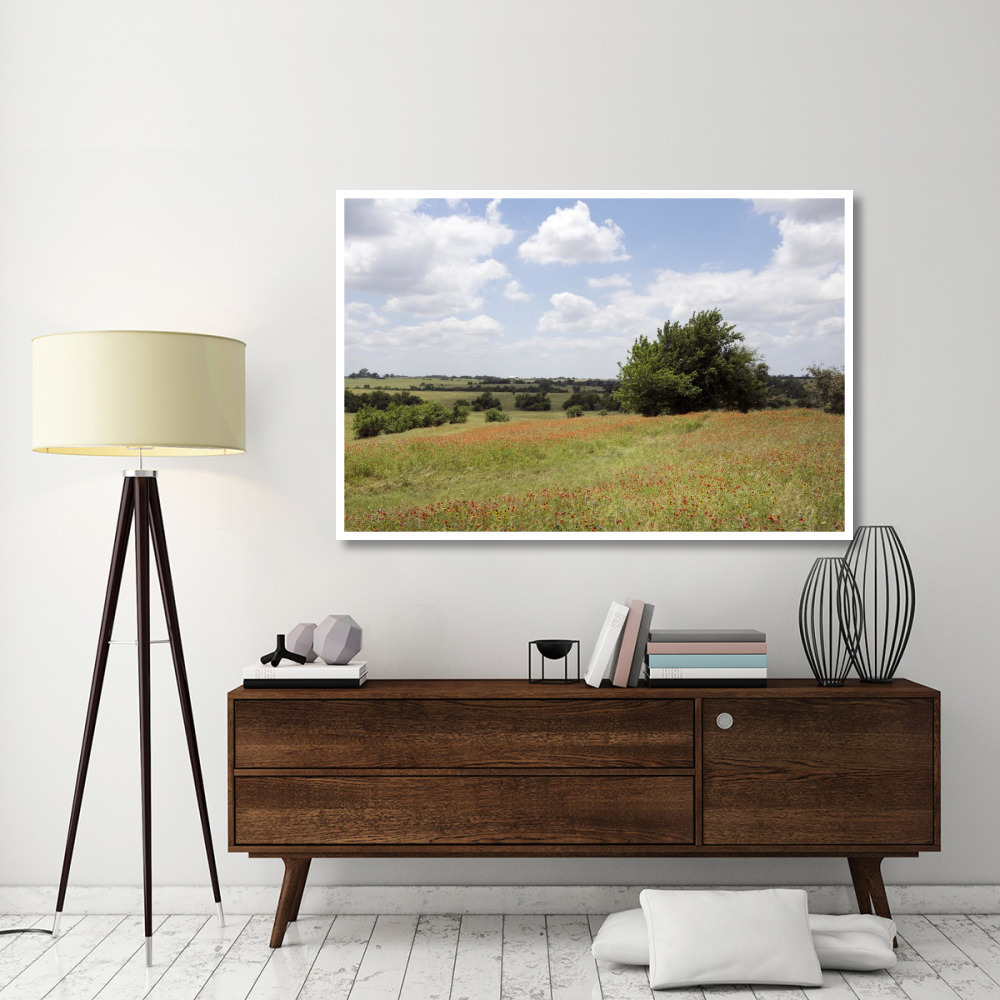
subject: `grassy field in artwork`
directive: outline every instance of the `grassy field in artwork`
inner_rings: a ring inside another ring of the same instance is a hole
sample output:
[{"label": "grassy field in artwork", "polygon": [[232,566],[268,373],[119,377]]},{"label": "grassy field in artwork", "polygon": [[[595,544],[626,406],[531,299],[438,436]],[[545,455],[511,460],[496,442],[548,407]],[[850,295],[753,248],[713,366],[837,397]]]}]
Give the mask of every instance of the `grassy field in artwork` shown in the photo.
[{"label": "grassy field in artwork", "polygon": [[471,414],[470,422],[365,439],[345,441],[345,528],[350,531],[397,532],[443,531],[448,532],[505,531],[541,532],[832,531],[844,529],[844,417],[809,409],[758,410],[747,414],[721,411],[651,418],[613,413],[570,419],[556,409],[547,413],[512,413],[510,423],[481,424],[482,414]]}]

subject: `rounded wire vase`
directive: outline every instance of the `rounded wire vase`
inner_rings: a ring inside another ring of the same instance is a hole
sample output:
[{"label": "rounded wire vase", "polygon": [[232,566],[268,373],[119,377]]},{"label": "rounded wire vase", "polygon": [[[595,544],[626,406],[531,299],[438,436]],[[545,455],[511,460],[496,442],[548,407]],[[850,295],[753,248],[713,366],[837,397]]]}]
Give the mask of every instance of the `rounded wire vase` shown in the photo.
[{"label": "rounded wire vase", "polygon": [[852,650],[857,644],[862,613],[860,593],[843,557],[822,557],[816,559],[806,580],[799,603],[799,629],[806,657],[818,684],[822,686],[842,686],[853,664]]},{"label": "rounded wire vase", "polygon": [[912,570],[898,535],[893,526],[883,525],[859,526],[844,556],[845,563],[853,576],[862,599],[861,627],[851,653],[855,667],[863,682],[884,683],[891,681],[900,661],[910,636],[915,610],[915,588]]}]

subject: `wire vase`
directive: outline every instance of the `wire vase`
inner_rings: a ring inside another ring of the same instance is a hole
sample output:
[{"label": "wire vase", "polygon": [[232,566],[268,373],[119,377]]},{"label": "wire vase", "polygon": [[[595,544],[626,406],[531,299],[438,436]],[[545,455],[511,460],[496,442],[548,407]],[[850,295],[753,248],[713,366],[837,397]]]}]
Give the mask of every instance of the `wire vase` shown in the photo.
[{"label": "wire vase", "polygon": [[852,651],[857,645],[862,615],[861,596],[853,577],[843,557],[822,557],[816,559],[806,580],[799,603],[799,630],[805,654],[819,686],[842,686],[853,664]]},{"label": "wire vase", "polygon": [[861,596],[862,612],[859,632],[851,650],[854,665],[862,681],[870,683],[887,683],[891,680],[898,666],[910,636],[915,610],[915,588],[912,570],[898,535],[892,525],[859,526],[843,558],[853,577]]}]

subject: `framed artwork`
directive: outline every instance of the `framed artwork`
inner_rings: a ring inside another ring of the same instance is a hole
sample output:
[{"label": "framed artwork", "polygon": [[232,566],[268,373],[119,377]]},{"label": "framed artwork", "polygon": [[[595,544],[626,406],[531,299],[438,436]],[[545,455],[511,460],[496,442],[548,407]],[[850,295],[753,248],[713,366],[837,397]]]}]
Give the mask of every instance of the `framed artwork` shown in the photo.
[{"label": "framed artwork", "polygon": [[654,191],[650,192],[338,191],[337,320],[337,537],[343,539],[850,539],[852,531],[852,191]]}]

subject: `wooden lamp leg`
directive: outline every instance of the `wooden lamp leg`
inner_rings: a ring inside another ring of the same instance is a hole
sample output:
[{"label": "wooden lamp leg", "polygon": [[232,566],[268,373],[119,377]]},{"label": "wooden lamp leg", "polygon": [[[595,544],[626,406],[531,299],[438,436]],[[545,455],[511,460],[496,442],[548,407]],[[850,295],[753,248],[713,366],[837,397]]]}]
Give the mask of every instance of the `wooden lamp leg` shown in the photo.
[{"label": "wooden lamp leg", "polygon": [[145,955],[147,968],[152,965],[152,815],[151,750],[151,684],[149,536],[149,504],[146,478],[136,476],[133,480],[135,493],[135,524],[134,543],[137,601],[137,635],[139,699],[140,770],[141,790],[143,886]]},{"label": "wooden lamp leg", "polygon": [[152,478],[149,482],[149,503],[151,538],[157,569],[167,631],[170,646],[196,796],[214,899],[221,927],[225,925],[219,880],[213,847],[208,810],[189,688],[164,530],[162,513],[156,480]]},{"label": "wooden lamp leg", "polygon": [[53,935],[58,937],[64,904],[95,732],[98,713],[108,659],[109,648],[120,592],[134,512],[134,496],[131,483],[126,479],[123,487],[99,635],[98,645],[71,812],[53,924]]}]

